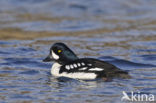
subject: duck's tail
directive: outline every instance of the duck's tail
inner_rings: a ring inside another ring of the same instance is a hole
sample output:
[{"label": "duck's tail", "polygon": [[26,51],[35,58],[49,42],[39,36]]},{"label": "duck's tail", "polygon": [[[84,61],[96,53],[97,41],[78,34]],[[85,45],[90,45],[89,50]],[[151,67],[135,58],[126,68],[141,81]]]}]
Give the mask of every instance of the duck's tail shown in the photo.
[{"label": "duck's tail", "polygon": [[128,73],[127,71],[117,71],[116,70],[115,75],[116,78],[127,79],[131,79],[132,78]]}]

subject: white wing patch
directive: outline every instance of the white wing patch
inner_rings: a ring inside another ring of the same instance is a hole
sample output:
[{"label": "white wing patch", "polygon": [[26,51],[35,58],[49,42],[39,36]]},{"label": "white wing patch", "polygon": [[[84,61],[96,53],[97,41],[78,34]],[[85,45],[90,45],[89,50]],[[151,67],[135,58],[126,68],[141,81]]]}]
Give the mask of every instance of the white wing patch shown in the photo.
[{"label": "white wing patch", "polygon": [[79,70],[86,70],[88,68],[86,67],[82,67],[84,68],[80,68]]},{"label": "white wing patch", "polygon": [[65,67],[68,71],[70,69],[69,65],[66,65]]},{"label": "white wing patch", "polygon": [[74,68],[72,64],[71,63],[70,67],[72,70]]},{"label": "white wing patch", "polygon": [[57,55],[52,51],[52,57],[57,60],[59,59],[59,56]]},{"label": "white wing patch", "polygon": [[64,67],[68,70],[80,67],[81,66],[79,62],[78,64],[73,64],[67,65]]},{"label": "white wing patch", "polygon": [[88,64],[88,66],[92,66],[92,64]]},{"label": "white wing patch", "polygon": [[82,64],[81,62],[82,66],[86,65],[82,62]]},{"label": "white wing patch", "polygon": [[82,65],[79,63],[76,64],[80,67]]},{"label": "white wing patch", "polygon": [[77,65],[75,64],[73,64],[76,69],[77,67]]},{"label": "white wing patch", "polygon": [[103,71],[105,69],[101,68],[93,68],[89,69],[89,71]]}]

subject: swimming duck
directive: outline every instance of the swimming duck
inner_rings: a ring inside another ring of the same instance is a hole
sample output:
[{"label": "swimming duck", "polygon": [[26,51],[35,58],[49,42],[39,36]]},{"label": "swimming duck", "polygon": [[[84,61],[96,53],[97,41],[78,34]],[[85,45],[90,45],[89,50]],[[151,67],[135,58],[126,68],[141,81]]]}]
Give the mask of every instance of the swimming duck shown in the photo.
[{"label": "swimming duck", "polygon": [[68,46],[63,43],[56,43],[51,46],[49,55],[42,61],[45,62],[49,62],[54,61],[54,64],[52,65],[51,72],[52,75],[58,77],[65,77],[77,79],[88,80],[92,80],[97,78],[101,78],[105,80],[108,80],[114,78],[130,78],[130,76],[127,71],[124,71],[113,65],[109,63],[98,59],[90,58],[78,58],[78,57]]}]

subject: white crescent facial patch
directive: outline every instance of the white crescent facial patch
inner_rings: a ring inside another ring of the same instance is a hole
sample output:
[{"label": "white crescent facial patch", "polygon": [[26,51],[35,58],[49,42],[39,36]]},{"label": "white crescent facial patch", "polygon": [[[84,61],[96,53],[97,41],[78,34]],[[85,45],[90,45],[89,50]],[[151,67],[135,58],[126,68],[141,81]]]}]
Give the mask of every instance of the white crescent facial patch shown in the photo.
[{"label": "white crescent facial patch", "polygon": [[57,60],[59,59],[59,56],[57,55],[52,51],[52,57]]}]

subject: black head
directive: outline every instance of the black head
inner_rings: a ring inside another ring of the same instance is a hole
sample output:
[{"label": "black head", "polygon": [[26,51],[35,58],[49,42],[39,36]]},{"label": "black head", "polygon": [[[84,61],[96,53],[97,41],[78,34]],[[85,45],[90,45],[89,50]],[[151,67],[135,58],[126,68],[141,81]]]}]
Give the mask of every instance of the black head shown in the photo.
[{"label": "black head", "polygon": [[55,45],[54,43],[50,49],[50,53],[47,58],[46,58],[42,61],[46,62],[55,61],[61,64],[64,64],[77,59],[79,58],[74,54],[74,52],[67,47],[64,43],[55,43]]}]

